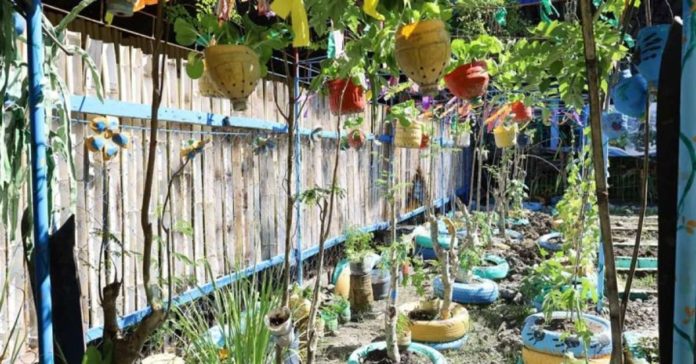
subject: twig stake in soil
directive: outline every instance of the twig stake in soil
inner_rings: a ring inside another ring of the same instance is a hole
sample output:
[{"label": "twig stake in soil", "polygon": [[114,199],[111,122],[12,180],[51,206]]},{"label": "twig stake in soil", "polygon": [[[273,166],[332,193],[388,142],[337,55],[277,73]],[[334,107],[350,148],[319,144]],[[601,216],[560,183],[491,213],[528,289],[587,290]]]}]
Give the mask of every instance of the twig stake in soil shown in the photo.
[{"label": "twig stake in soil", "polygon": [[601,119],[600,81],[593,25],[592,4],[590,0],[580,0],[582,23],[582,29],[584,44],[585,63],[587,72],[589,93],[591,134],[596,187],[600,226],[605,256],[606,272],[606,293],[609,303],[612,334],[612,347],[611,364],[622,364],[622,336],[620,310],[611,229],[608,201],[608,193],[606,173],[604,164]]}]

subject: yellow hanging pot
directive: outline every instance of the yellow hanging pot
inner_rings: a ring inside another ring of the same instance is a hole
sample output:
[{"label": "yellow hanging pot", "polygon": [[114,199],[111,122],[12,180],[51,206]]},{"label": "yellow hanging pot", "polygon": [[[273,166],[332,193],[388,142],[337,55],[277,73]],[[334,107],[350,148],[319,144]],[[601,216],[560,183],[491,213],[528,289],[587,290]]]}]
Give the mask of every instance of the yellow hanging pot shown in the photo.
[{"label": "yellow hanging pot", "polygon": [[242,45],[214,45],[205,49],[204,54],[209,78],[219,91],[231,100],[234,110],[242,111],[247,109],[247,98],[253,92],[260,77],[260,68],[259,57],[253,50],[246,46]]},{"label": "yellow hanging pot", "polygon": [[516,145],[516,138],[518,130],[517,124],[512,124],[514,125],[508,126],[500,125],[494,128],[493,132],[496,146],[499,148],[508,148]]},{"label": "yellow hanging pot", "polygon": [[451,48],[450,43],[450,36],[445,28],[445,24],[439,20],[427,20],[406,25],[399,28],[396,35],[395,54],[398,65],[407,76],[419,85],[423,94],[432,95],[438,91],[438,83],[450,59]]},{"label": "yellow hanging pot", "polygon": [[394,140],[394,147],[417,149],[421,148],[422,134],[423,136],[422,127],[422,122],[417,119],[411,121],[409,125],[407,126],[402,125],[398,120],[394,120],[395,125]]}]

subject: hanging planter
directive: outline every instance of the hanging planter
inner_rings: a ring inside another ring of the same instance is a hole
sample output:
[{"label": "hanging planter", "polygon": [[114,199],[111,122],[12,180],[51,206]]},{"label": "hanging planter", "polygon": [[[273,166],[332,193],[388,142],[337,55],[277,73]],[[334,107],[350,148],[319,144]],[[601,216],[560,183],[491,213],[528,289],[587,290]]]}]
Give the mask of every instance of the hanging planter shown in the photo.
[{"label": "hanging planter", "polygon": [[465,132],[464,132],[457,137],[457,145],[463,148],[468,148],[471,144],[471,133]]},{"label": "hanging planter", "polygon": [[414,119],[407,125],[399,121],[394,122],[395,126],[394,147],[417,149],[421,146],[423,132],[422,131],[422,124],[419,119]]},{"label": "hanging planter", "polygon": [[419,149],[425,149],[429,147],[430,145],[430,137],[428,134],[424,133],[422,133],[420,145]]},{"label": "hanging planter", "polygon": [[445,84],[452,94],[462,99],[469,100],[481,97],[486,93],[489,83],[489,75],[487,71],[487,65],[485,61],[476,61],[457,67],[455,70],[444,76]]},{"label": "hanging planter", "polygon": [[667,41],[671,27],[671,24],[662,24],[644,28],[639,31],[636,42],[636,46],[639,56],[639,62],[637,66],[641,74],[648,82],[656,85],[659,80],[659,76],[662,57]]},{"label": "hanging planter", "polygon": [[388,270],[374,269],[371,274],[372,293],[374,300],[381,300],[386,299],[389,293],[391,286],[391,281],[390,283],[391,275]]},{"label": "hanging planter", "polygon": [[253,92],[260,77],[261,73],[258,55],[249,47],[242,45],[215,45],[207,47],[204,51],[204,54],[210,79],[215,86],[227,97],[231,100],[234,110],[243,111],[247,109],[247,98]]},{"label": "hanging planter", "polygon": [[501,125],[494,128],[493,132],[496,146],[499,148],[508,148],[516,145],[516,137],[518,132],[518,128],[517,123],[509,126]]},{"label": "hanging planter", "polygon": [[625,69],[619,73],[619,80],[612,90],[612,98],[616,110],[630,117],[639,118],[644,115],[648,94],[648,88],[646,79],[639,74],[632,75],[631,69]]},{"label": "hanging planter", "polygon": [[445,24],[439,20],[426,20],[402,26],[397,31],[395,49],[395,55],[398,65],[405,74],[420,86],[421,92],[426,95],[435,95],[438,88],[438,82],[449,61],[451,49],[450,44],[450,36],[445,28]]},{"label": "hanging planter", "polygon": [[527,317],[521,332],[522,340],[524,345],[522,355],[525,364],[560,364],[567,361],[566,355],[571,353],[576,358],[587,358],[589,362],[594,364],[603,363],[609,363],[612,347],[610,322],[602,318],[587,314],[582,314],[581,319],[585,321],[592,334],[586,353],[582,339],[573,334],[564,333],[550,328],[555,325],[560,326],[572,325],[571,312],[552,312],[551,322],[546,322],[543,312]]},{"label": "hanging planter", "polygon": [[366,103],[363,89],[360,85],[356,85],[353,81],[344,79],[337,79],[328,82],[329,96],[329,104],[331,112],[335,115],[342,114],[344,115],[349,114],[359,113],[364,111]]},{"label": "hanging planter", "polygon": [[338,316],[335,312],[328,310],[324,310],[320,312],[321,319],[324,323],[324,328],[326,333],[336,333],[338,330]]},{"label": "hanging planter", "polygon": [[363,133],[360,129],[357,129],[350,131],[347,137],[348,144],[353,148],[358,150],[362,148],[364,146],[366,138],[364,131]]},{"label": "hanging planter", "polygon": [[525,122],[530,121],[533,117],[533,111],[531,107],[527,107],[522,101],[515,101],[511,106],[511,110],[514,115],[513,120],[517,122]]},{"label": "hanging planter", "polygon": [[118,17],[132,17],[136,3],[136,0],[107,0],[106,4],[107,6],[107,11]]}]

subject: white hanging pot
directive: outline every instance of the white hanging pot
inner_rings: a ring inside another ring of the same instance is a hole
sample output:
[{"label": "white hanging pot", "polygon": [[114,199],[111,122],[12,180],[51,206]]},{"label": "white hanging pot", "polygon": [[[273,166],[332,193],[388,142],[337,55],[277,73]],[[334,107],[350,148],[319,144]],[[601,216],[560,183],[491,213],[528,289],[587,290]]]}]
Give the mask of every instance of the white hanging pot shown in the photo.
[{"label": "white hanging pot", "polygon": [[471,144],[471,133],[466,132],[459,135],[458,144],[461,147],[465,148],[470,146]]}]

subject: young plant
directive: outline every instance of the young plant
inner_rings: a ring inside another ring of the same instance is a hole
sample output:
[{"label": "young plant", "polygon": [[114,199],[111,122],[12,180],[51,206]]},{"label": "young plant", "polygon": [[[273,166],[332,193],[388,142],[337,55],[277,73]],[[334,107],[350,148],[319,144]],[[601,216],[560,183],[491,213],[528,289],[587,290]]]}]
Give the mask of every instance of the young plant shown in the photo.
[{"label": "young plant", "polygon": [[488,34],[483,34],[472,40],[456,39],[451,42],[452,54],[452,60],[446,68],[444,73],[448,74],[458,67],[478,61],[484,61],[504,51],[504,44],[497,38]]},{"label": "young plant", "polygon": [[345,245],[346,249],[346,256],[350,262],[358,263],[363,262],[364,258],[374,251],[371,246],[373,238],[373,234],[369,232],[364,232],[358,228],[352,227],[346,231],[345,235],[346,237]]},{"label": "young plant", "polygon": [[394,120],[404,127],[408,127],[412,124],[413,120],[417,118],[420,113],[416,105],[414,100],[411,99],[409,100],[390,107],[388,117],[390,120]]}]

